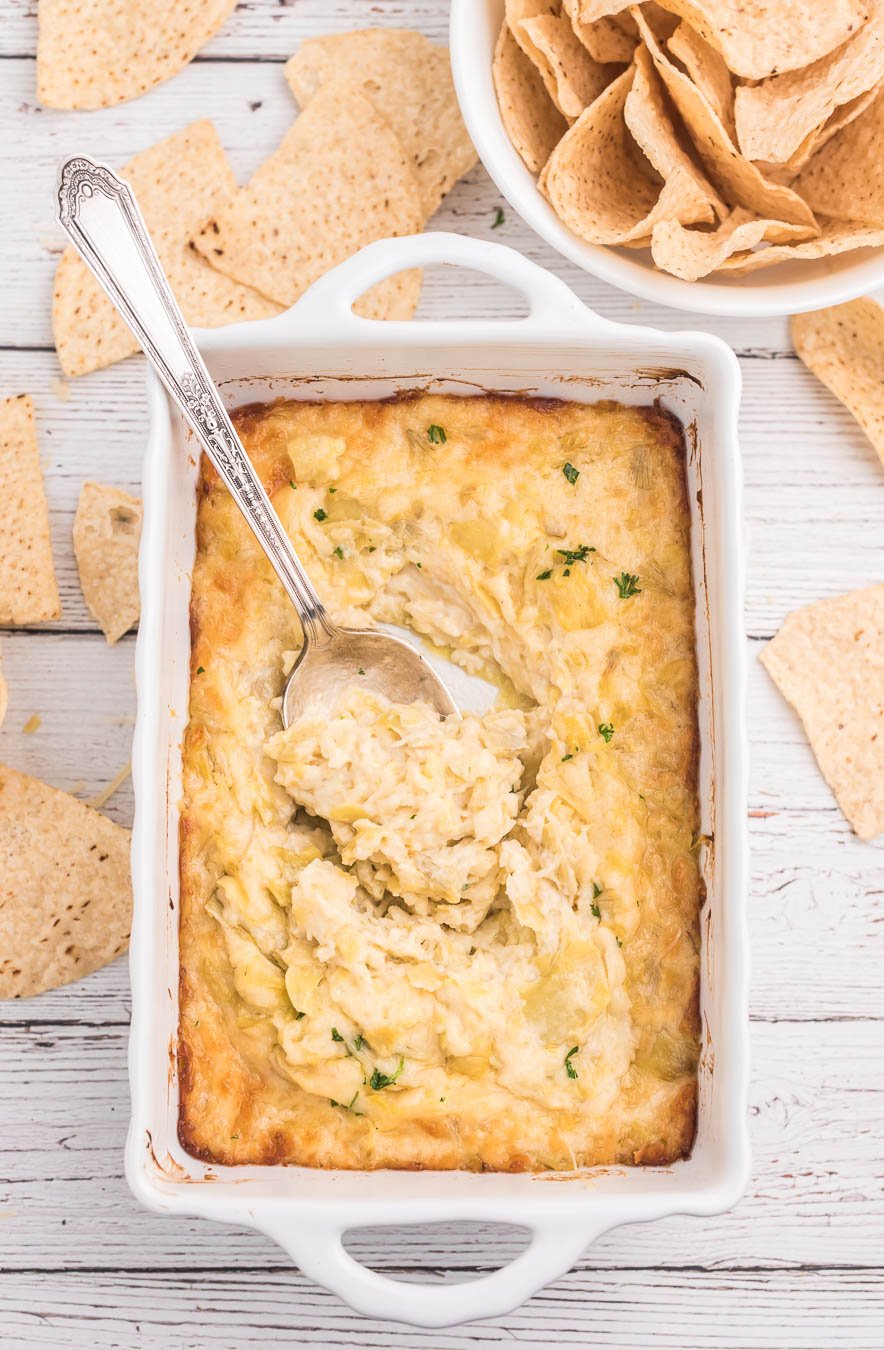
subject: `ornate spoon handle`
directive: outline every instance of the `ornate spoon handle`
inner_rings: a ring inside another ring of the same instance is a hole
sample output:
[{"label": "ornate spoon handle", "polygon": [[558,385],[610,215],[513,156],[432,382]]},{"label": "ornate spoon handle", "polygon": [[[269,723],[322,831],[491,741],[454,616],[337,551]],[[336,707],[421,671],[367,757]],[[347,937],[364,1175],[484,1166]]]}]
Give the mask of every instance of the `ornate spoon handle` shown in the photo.
[{"label": "ornate spoon handle", "polygon": [[155,251],[131,187],[107,167],[81,156],[66,160],[59,169],[59,221],[92,272],[132,330],[178,408],[218,472],[260,542],[301,618],[306,642],[318,642],[335,631],[235,431],[218,392],[191,337]]}]

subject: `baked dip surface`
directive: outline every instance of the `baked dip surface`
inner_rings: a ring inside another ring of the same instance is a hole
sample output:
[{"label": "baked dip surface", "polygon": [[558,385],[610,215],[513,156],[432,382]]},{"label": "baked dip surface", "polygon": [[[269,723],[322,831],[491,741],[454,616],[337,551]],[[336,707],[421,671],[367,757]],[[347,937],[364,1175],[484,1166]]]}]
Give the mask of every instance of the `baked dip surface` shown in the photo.
[{"label": "baked dip surface", "polygon": [[191,615],[193,639],[181,826],[180,1137],[187,1150],[216,1163],[285,1163],[344,1168],[403,1167],[545,1170],[613,1163],[664,1163],[689,1153],[695,1128],[698,1037],[697,684],[684,443],[678,425],[658,409],[475,397],[424,396],[387,402],[285,403],[241,410],[234,420],[331,618],[350,627],[399,622],[501,690],[491,712],[443,722],[423,704],[394,706],[355,684],[323,716],[303,716],[282,732],[278,697],[302,636],[296,615],[230,496],[204,460],[201,476]]}]

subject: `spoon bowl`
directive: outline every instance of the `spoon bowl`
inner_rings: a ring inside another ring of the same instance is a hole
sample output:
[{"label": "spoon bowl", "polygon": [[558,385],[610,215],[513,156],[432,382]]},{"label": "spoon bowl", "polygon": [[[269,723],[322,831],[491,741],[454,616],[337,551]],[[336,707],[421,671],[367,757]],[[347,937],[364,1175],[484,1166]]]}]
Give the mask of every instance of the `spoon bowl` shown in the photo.
[{"label": "spoon bowl", "polygon": [[460,716],[457,707],[443,682],[417,650],[407,642],[388,633],[372,630],[337,629],[324,641],[306,641],[287,681],[283,698],[282,715],[284,727],[289,727],[303,712],[313,712],[319,707],[330,708],[347,686],[355,685],[381,695],[395,703],[426,702],[443,717]]}]

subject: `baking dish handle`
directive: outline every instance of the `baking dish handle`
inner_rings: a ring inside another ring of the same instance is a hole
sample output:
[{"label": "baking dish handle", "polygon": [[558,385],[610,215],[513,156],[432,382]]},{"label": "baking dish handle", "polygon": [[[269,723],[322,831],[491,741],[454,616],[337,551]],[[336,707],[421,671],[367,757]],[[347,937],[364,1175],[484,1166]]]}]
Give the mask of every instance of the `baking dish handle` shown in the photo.
[{"label": "baking dish handle", "polygon": [[[497,321],[510,332],[521,325],[566,322],[596,331],[618,327],[586,307],[562,280],[508,246],[447,232],[429,232],[421,234],[381,240],[370,244],[323,276],[309,288],[289,312],[275,321],[283,324],[290,315],[299,325],[314,323],[326,333],[342,325],[346,330],[376,328],[379,321],[363,318],[353,313],[352,304],[373,285],[404,270],[438,264],[447,264],[484,273],[521,293],[529,303],[529,313],[524,319]],[[452,324],[463,320],[407,320],[409,328],[450,329]]]},{"label": "baking dish handle", "polygon": [[514,1261],[490,1274],[464,1283],[433,1285],[401,1281],[366,1268],[346,1251],[342,1242],[343,1233],[353,1226],[333,1226],[323,1222],[296,1236],[278,1225],[264,1229],[288,1252],[303,1271],[362,1314],[379,1319],[399,1321],[426,1328],[439,1328],[507,1314],[544,1286],[568,1272],[588,1244],[611,1224],[602,1224],[591,1232],[585,1218],[580,1225],[558,1222],[532,1228],[530,1244]]}]

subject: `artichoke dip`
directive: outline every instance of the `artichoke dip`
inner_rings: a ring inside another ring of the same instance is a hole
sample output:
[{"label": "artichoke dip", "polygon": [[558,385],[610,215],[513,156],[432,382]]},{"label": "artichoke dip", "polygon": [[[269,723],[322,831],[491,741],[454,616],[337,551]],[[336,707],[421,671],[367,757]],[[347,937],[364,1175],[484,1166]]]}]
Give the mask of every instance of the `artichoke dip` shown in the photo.
[{"label": "artichoke dip", "polygon": [[490,712],[444,720],[425,704],[394,705],[355,681],[323,713],[307,712],[282,731],[278,697],[301,641],[297,617],[230,497],[205,461],[201,473],[191,615],[193,640],[181,827],[180,1140],[191,1153],[218,1163],[285,1163],[342,1168],[413,1167],[544,1171],[613,1163],[665,1163],[687,1154],[694,1138],[698,1041],[697,681],[684,441],[679,426],[659,409],[508,398],[422,396],[383,402],[285,402],[240,410],[237,429],[333,619],[346,626],[400,623],[500,691]]}]

